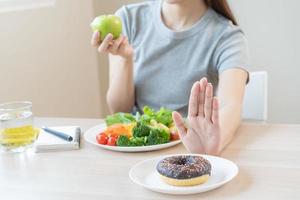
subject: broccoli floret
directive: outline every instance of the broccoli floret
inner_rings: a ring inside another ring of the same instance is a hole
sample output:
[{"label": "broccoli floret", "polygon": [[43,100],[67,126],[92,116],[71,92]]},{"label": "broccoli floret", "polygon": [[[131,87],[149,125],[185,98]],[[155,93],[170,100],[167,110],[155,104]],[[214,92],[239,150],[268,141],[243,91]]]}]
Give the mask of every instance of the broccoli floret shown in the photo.
[{"label": "broccoli floret", "polygon": [[149,125],[150,124],[150,120],[155,118],[155,111],[151,108],[148,106],[144,106],[143,110],[143,114],[140,118],[139,120],[141,123]]},{"label": "broccoli floret", "polygon": [[131,146],[141,146],[145,145],[146,139],[146,137],[133,137],[129,139],[128,137],[124,135],[120,135],[118,138],[117,142],[117,146],[124,146],[122,147]]},{"label": "broccoli floret", "polygon": [[170,141],[170,133],[169,133],[162,129],[152,128],[150,132],[150,134],[147,138],[146,145],[154,145],[166,143]]},{"label": "broccoli floret", "polygon": [[118,145],[116,146],[130,146],[130,141],[128,137],[124,135],[120,135],[117,140],[116,144]]},{"label": "broccoli floret", "polygon": [[144,146],[144,145],[146,141],[146,137],[132,137],[130,140],[130,146]]},{"label": "broccoli floret", "polygon": [[146,125],[149,125],[152,118],[149,116],[144,114],[140,117],[139,122]]},{"label": "broccoli floret", "polygon": [[133,137],[144,137],[149,135],[150,133],[150,129],[151,131],[150,127],[143,123],[138,122],[136,126],[133,129]]}]

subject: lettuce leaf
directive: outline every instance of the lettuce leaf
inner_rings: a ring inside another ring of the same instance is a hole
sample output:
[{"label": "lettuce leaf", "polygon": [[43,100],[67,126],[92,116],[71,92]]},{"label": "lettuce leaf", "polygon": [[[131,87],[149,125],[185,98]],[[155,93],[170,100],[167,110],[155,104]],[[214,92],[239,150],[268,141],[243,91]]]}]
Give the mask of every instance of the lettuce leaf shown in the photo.
[{"label": "lettuce leaf", "polygon": [[107,116],[105,119],[106,125],[109,126],[113,125],[114,124],[119,124],[121,123],[126,124],[131,123],[136,121],[134,116],[132,114],[128,113],[124,113],[118,112],[120,113],[116,113],[112,115]]},{"label": "lettuce leaf", "polygon": [[160,123],[164,124],[164,125],[168,126],[173,122],[172,115],[172,111],[168,109],[162,107],[159,111],[156,112],[151,108],[147,106],[146,105],[143,109],[144,113],[141,118],[141,122],[143,122],[147,124],[150,123],[151,119],[153,119]]}]

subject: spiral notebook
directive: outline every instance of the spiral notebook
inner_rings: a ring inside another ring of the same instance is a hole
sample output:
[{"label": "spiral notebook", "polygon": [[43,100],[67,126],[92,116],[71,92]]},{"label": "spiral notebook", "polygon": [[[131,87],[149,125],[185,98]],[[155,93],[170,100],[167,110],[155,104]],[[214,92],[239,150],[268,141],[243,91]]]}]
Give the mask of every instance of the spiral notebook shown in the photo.
[{"label": "spiral notebook", "polygon": [[35,143],[34,148],[35,152],[39,153],[40,152],[56,151],[75,150],[80,148],[80,134],[81,132],[80,127],[76,126],[62,126],[58,127],[48,127],[50,128],[57,131],[62,132],[69,135],[73,137],[73,139],[71,142],[64,140],[41,129],[37,140]]}]

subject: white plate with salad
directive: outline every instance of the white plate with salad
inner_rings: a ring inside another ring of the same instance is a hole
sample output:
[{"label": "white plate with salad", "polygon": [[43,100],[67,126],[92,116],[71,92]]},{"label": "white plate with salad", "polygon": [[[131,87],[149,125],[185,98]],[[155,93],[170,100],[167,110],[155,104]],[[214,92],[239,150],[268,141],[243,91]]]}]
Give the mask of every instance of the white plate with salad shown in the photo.
[{"label": "white plate with salad", "polygon": [[139,152],[159,150],[179,144],[181,142],[179,138],[177,130],[173,122],[172,115],[172,111],[168,109],[162,108],[157,111],[155,111],[146,105],[143,110],[145,114],[141,115],[138,113],[134,115],[129,113],[118,113],[105,117],[105,123],[95,126],[87,130],[84,135],[84,139],[88,142],[104,149],[123,152]]}]

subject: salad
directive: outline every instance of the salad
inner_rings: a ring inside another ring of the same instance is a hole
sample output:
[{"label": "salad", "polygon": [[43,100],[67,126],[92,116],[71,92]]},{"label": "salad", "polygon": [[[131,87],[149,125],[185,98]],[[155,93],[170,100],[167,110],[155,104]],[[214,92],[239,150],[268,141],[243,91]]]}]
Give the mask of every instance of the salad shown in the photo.
[{"label": "salad", "polygon": [[129,113],[118,113],[111,115],[107,116],[105,120],[107,127],[103,132],[99,133],[96,137],[96,139],[99,144],[112,146],[129,147],[146,146],[162,144],[170,142],[170,141],[179,140],[178,132],[173,122],[172,115],[172,111],[165,108],[161,108],[160,110],[156,111],[146,105],[143,109],[144,114],[140,115],[138,112],[135,116]]}]

